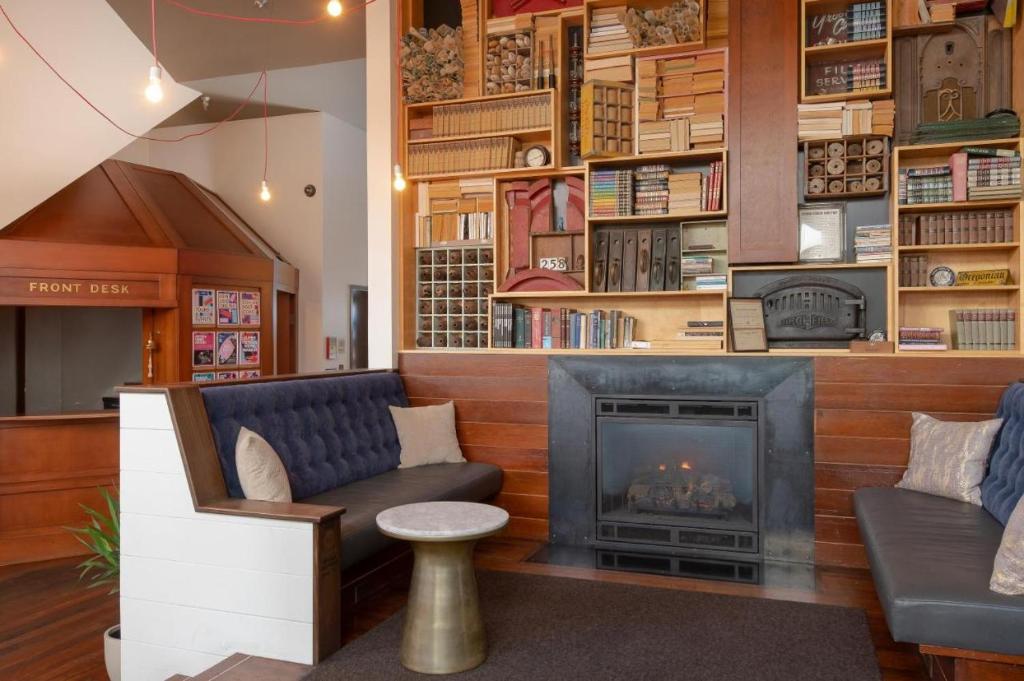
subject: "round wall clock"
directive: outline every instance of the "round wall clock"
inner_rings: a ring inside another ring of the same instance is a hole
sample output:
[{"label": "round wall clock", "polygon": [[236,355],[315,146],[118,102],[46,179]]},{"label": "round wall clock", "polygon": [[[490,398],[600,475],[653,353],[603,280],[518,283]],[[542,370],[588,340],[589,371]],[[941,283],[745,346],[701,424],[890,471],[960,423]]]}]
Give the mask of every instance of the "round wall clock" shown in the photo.
[{"label": "round wall clock", "polygon": [[956,281],[956,274],[951,268],[944,266],[940,266],[931,270],[929,277],[929,281],[932,286],[939,287],[950,287],[955,285]]},{"label": "round wall clock", "polygon": [[547,148],[542,145],[535,145],[528,148],[525,153],[525,159],[527,167],[536,168],[546,166],[550,164],[550,153]]}]

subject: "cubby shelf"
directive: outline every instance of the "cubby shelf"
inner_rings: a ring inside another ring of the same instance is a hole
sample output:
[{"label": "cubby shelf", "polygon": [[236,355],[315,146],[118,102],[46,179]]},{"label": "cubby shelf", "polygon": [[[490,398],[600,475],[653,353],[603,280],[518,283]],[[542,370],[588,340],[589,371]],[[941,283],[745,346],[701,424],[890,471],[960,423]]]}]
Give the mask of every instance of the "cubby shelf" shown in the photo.
[{"label": "cubby shelf", "polygon": [[984,210],[1007,209],[1016,207],[1021,199],[1001,199],[997,200],[981,200],[917,204],[897,204],[897,213],[905,213],[936,212],[954,210]]},{"label": "cubby shelf", "polygon": [[897,250],[901,252],[911,253],[918,252],[945,252],[968,251],[1008,251],[1016,249],[1020,247],[1019,242],[1008,242],[1004,243],[984,243],[950,244],[914,245],[908,245],[898,246]]},{"label": "cubby shelf", "polygon": [[955,286],[943,287],[939,286],[917,287],[898,287],[899,293],[905,293],[950,294],[978,293],[1004,291],[1019,291],[1019,286],[1015,284],[1010,285],[964,286]]},{"label": "cubby shelf", "polygon": [[638,215],[616,216],[591,216],[587,219],[592,223],[597,224],[663,222],[677,222],[696,221],[725,218],[727,214],[726,210],[684,214]]},{"label": "cubby shelf", "polygon": [[808,55],[818,55],[825,54],[829,55],[840,54],[846,55],[850,53],[865,52],[873,52],[886,49],[888,47],[889,41],[885,38],[881,39],[850,41],[842,43],[837,43],[805,47],[805,53]]}]

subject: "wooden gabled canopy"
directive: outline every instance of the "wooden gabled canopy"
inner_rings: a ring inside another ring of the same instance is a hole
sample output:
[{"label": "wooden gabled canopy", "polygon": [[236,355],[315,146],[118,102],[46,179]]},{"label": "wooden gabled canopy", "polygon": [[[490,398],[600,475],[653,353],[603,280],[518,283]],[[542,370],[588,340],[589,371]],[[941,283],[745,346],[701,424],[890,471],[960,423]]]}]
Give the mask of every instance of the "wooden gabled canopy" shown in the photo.
[{"label": "wooden gabled canopy", "polygon": [[[0,232],[0,304],[40,304],[27,285],[40,277],[82,279],[148,280],[157,295],[115,301],[121,305],[173,306],[176,292],[174,278],[180,275],[203,276],[272,283],[278,288],[295,291],[296,271],[216,195],[180,173],[109,159],[89,172]],[[51,298],[48,304],[83,304]]]}]

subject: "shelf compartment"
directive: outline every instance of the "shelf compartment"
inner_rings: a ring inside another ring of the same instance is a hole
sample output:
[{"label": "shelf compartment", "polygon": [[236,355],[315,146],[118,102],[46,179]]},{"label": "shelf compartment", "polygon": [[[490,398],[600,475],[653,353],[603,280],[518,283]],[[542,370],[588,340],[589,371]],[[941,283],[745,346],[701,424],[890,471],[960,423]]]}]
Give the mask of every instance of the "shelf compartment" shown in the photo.
[{"label": "shelf compartment", "polygon": [[899,246],[897,250],[900,252],[952,252],[963,251],[967,252],[980,251],[1009,251],[1014,250],[1020,247],[1019,242],[1007,242],[955,244],[911,245]]},{"label": "shelf compartment", "polygon": [[919,294],[923,293],[936,295],[941,294],[950,294],[955,295],[976,293],[997,292],[1016,292],[1020,288],[1018,284],[1009,284],[1005,285],[976,286],[926,287],[898,287],[898,290],[901,295],[906,294]]}]

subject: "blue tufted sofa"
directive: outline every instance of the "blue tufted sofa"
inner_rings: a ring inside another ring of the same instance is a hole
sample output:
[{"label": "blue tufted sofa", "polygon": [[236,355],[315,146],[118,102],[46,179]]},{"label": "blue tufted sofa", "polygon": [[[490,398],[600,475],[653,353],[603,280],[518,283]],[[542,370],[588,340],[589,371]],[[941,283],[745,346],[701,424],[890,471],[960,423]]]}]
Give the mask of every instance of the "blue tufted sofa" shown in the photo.
[{"label": "blue tufted sofa", "polygon": [[1006,596],[990,591],[989,583],[1003,528],[1024,490],[1024,383],[1016,383],[1004,391],[997,414],[1005,421],[994,443],[988,471],[982,486],[982,506],[896,488],[862,488],[854,494],[855,511],[868,554],[875,583],[894,640],[933,646],[1018,656],[1024,654],[1024,597]]},{"label": "blue tufted sofa", "polygon": [[401,448],[388,406],[409,406],[401,379],[395,372],[369,372],[348,375],[203,387],[201,391],[228,494],[235,498],[244,498],[235,465],[235,442],[242,425],[260,434],[274,447],[287,471],[294,499],[302,503],[346,508],[340,520],[342,570],[368,559],[395,542],[378,532],[374,521],[378,512],[399,504],[439,500],[482,501],[496,494],[502,486],[502,473],[496,466],[480,463],[439,464],[398,470]]}]

